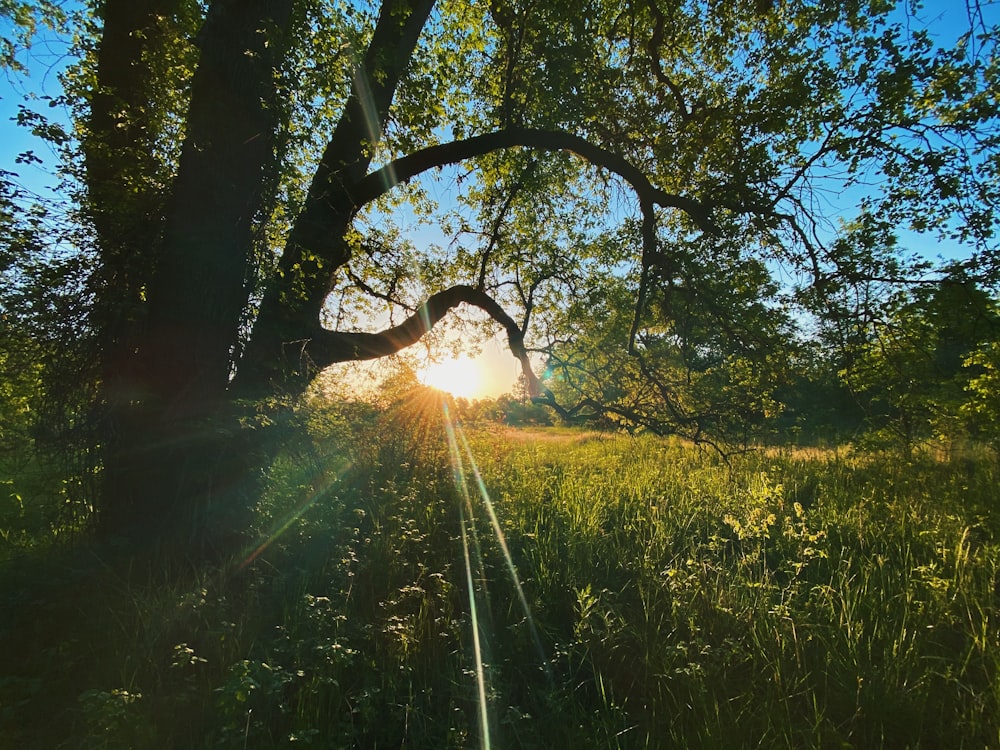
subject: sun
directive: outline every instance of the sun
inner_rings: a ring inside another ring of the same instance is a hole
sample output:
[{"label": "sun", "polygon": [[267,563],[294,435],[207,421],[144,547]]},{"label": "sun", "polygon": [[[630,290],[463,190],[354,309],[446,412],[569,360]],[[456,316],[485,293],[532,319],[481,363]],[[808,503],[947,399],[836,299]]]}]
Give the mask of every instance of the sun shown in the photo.
[{"label": "sun", "polygon": [[466,356],[430,364],[421,369],[418,373],[418,378],[423,384],[451,394],[456,397],[471,398],[478,393],[481,380],[481,373],[478,364]]}]

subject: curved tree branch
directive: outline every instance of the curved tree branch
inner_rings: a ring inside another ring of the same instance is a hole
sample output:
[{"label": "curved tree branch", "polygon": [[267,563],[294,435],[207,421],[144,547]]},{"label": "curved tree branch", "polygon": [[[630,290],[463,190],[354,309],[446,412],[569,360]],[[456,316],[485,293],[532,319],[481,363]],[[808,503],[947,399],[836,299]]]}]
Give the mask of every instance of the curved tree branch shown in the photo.
[{"label": "curved tree branch", "polygon": [[288,342],[306,340],[316,326],[334,273],[350,259],[350,245],[344,239],[355,214],[347,188],[369,168],[373,147],[380,139],[386,124],[389,110],[435,0],[386,0],[381,6],[369,45],[355,74],[354,87],[311,180],[304,206],[293,222],[275,273],[264,295],[251,336],[231,386],[250,393],[265,387],[271,381],[301,389],[306,382],[297,372],[275,370],[274,363]]},{"label": "curved tree branch", "polygon": [[[332,173],[327,182],[340,182],[344,201],[342,219],[346,222],[362,208],[400,184],[428,170],[498,151],[517,147],[573,152],[596,167],[609,171],[626,181],[637,195],[644,220],[642,264],[646,270],[655,259],[655,210],[658,206],[682,210],[705,232],[716,233],[711,206],[687,196],[671,194],[653,185],[644,172],[623,157],[572,133],[535,129],[507,129],[421,149],[393,161],[357,180],[351,179],[352,164]],[[330,276],[315,269],[308,273],[307,302],[295,306],[264,326],[262,320],[283,294],[280,283],[266,296],[255,329],[254,341],[261,340],[253,353],[261,364],[271,351],[297,341],[303,347],[300,358],[320,367],[340,361],[375,358],[396,352],[413,343],[434,324],[421,322],[420,317],[437,322],[446,311],[462,301],[479,306],[507,329],[512,351],[521,362],[532,396],[542,392],[523,347],[523,332],[487,294],[473,300],[473,287],[453,287],[430,297],[416,314],[400,325],[377,334],[331,332],[320,327],[317,313],[328,285],[316,283]],[[267,366],[244,366],[241,379],[251,383],[266,377]],[[304,223],[327,234],[337,234],[329,222],[308,220]],[[346,263],[347,256],[322,258],[331,272]],[[315,242],[290,242],[290,246],[320,248],[325,243],[313,232]],[[321,213],[337,210],[327,201],[317,201],[311,207]],[[283,269],[290,264],[288,247],[280,262]],[[267,336],[262,329],[273,328]]]},{"label": "curved tree branch", "polygon": [[643,217],[642,246],[642,276],[629,343],[631,351],[638,330],[645,301],[647,273],[655,257],[655,206],[678,208],[688,214],[704,232],[712,233],[716,231],[709,208],[697,200],[666,192],[654,186],[643,172],[621,156],[570,133],[533,129],[508,129],[426,148],[395,160],[359,180],[350,190],[350,195],[357,209],[369,203],[399,184],[429,169],[455,163],[498,150],[516,147],[571,151],[591,163],[618,175],[630,185],[637,195]]},{"label": "curved tree branch", "polygon": [[394,354],[415,343],[445,317],[447,313],[463,303],[479,308],[505,328],[511,353],[518,359],[528,383],[531,396],[541,393],[541,386],[531,367],[529,356],[524,344],[524,333],[511,316],[491,297],[480,289],[466,285],[456,285],[432,295],[419,306],[415,312],[400,324],[376,333],[331,331],[320,327],[309,340],[302,342],[300,355],[308,358],[312,367],[324,367],[338,362],[368,360]]},{"label": "curved tree branch", "polygon": [[362,178],[349,189],[350,196],[358,209],[376,199],[398,185],[430,169],[452,164],[500,150],[519,147],[572,152],[594,165],[610,171],[625,180],[635,191],[641,203],[656,206],[676,208],[688,214],[704,232],[714,233],[716,229],[709,208],[700,201],[684,196],[668,193],[654,186],[640,169],[621,156],[576,135],[564,132],[535,129],[508,129],[424,148],[395,160]]}]

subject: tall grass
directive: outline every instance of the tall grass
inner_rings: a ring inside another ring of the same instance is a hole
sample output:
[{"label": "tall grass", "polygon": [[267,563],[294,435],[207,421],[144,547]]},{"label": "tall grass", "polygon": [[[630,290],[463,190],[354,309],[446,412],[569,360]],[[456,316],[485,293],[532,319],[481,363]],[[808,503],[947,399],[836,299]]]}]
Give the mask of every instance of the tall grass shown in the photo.
[{"label": "tall grass", "polygon": [[18,599],[0,634],[0,747],[324,747],[919,748],[1000,746],[1000,517],[993,464],[984,460],[899,460],[840,451],[765,451],[728,460],[677,441],[561,431],[445,430],[440,402],[417,400],[353,426],[331,411],[293,444],[274,468],[252,541],[227,565],[185,573],[111,568],[83,547],[8,560],[2,582]]},{"label": "tall grass", "polygon": [[743,457],[729,465],[677,442],[627,439],[489,441],[480,437],[481,465],[509,525],[523,533],[521,570],[532,579],[538,618],[554,624],[553,641],[589,669],[634,723],[638,744],[719,747],[983,747],[1000,745],[996,488],[989,465],[884,462],[867,457],[770,453]]}]

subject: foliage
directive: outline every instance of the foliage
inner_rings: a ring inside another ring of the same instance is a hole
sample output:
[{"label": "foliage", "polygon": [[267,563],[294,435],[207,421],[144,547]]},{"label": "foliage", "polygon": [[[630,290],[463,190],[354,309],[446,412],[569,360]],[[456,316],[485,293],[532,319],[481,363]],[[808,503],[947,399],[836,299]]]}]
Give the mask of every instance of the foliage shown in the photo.
[{"label": "foliage", "polygon": [[90,336],[85,321],[88,298],[82,289],[88,270],[86,260],[62,247],[47,245],[65,228],[54,206],[37,204],[13,173],[0,173],[0,385],[0,532],[4,545],[39,544],[55,529],[79,525],[89,514],[93,500],[92,463],[86,459],[91,446],[80,433],[81,416],[94,392],[81,342]]},{"label": "foliage", "polygon": [[66,21],[67,14],[60,4],[49,0],[35,0],[35,2],[22,2],[18,0],[3,0],[0,4],[0,17],[4,22],[4,36],[0,36],[0,70],[21,73],[27,72],[27,68],[23,60],[23,53],[29,50],[41,27],[55,30],[61,27]]},{"label": "foliage", "polygon": [[[564,2],[391,0],[362,4],[329,0],[230,3],[159,0],[138,6],[116,0],[63,13],[53,4],[4,3],[0,12],[13,20],[13,46],[27,44],[41,22],[72,38],[71,62],[59,75],[68,125],[25,105],[18,120],[60,154],[68,231],[38,235],[49,258],[65,247],[75,272],[48,274],[50,264],[24,264],[36,287],[79,302],[60,313],[63,334],[45,339],[43,380],[79,459],[101,483],[91,500],[100,534],[148,548],[151,535],[169,546],[221,550],[240,513],[257,499],[259,471],[277,452],[281,434],[246,431],[262,409],[291,404],[329,364],[392,356],[438,327],[473,339],[501,325],[524,370],[528,392],[563,416],[746,446],[773,432],[806,315],[863,317],[884,302],[869,290],[948,274],[900,258],[894,236],[903,229],[957,242],[984,284],[996,278],[997,26],[978,5],[958,32],[940,28],[910,3],[764,3]],[[541,361],[556,380],[546,385],[531,368]],[[482,313],[478,321],[451,314],[463,306]],[[906,445],[922,431],[903,427]]]},{"label": "foliage", "polygon": [[970,420],[973,433],[977,438],[984,440],[993,445],[995,450],[1000,448],[1000,435],[997,430],[1000,420],[1000,352],[1000,343],[994,340],[984,344],[977,350],[971,353],[965,363],[966,367],[972,370],[973,374],[965,385],[966,399],[962,406],[962,411]]},{"label": "foliage", "polygon": [[901,294],[885,307],[889,312],[887,321],[873,323],[868,340],[856,351],[843,375],[865,404],[871,435],[909,450],[918,443],[932,438],[945,441],[960,440],[965,433],[966,424],[961,413],[969,390],[981,375],[974,352],[989,348],[1000,332],[1000,324],[995,299],[980,287],[959,267],[942,280]]},{"label": "foliage", "polygon": [[[993,745],[999,736],[996,465],[954,438],[966,432],[995,443],[998,132],[996,26],[975,3],[957,37],[912,3],[702,2],[342,0],[107,0],[64,15],[59,4],[0,1],[0,65],[8,75],[24,74],[21,51],[45,25],[73,39],[60,97],[22,107],[17,121],[59,153],[62,206],[40,207],[12,172],[0,172],[1,599],[0,738],[16,747],[399,746],[581,746],[776,747]],[[707,454],[679,440],[567,431],[467,430],[452,417],[476,411],[421,387],[402,369],[372,403],[332,403],[310,387],[330,364],[391,356],[427,335],[478,337],[500,325],[524,368],[524,396],[504,405],[521,420],[545,403],[566,419],[752,445],[838,387],[822,369],[842,370],[875,430],[897,438],[905,459],[835,450]],[[904,229],[960,244],[967,261],[938,268],[903,256],[895,234]],[[38,445],[61,441],[72,464],[52,471]],[[944,434],[954,449],[941,461],[922,453],[920,441]],[[76,532],[95,520],[102,544]],[[17,157],[20,172],[38,161],[31,150]]]},{"label": "foliage", "polygon": [[[550,350],[544,380],[558,402],[577,405],[563,414],[578,419],[602,416],[611,423],[639,426],[661,434],[676,433],[698,440],[719,439],[744,446],[765,436],[781,408],[775,397],[797,348],[792,323],[764,266],[736,246],[712,242],[671,245],[665,238],[661,244],[664,257],[647,300],[653,311],[640,323],[630,305],[631,289],[625,279],[615,286],[595,284],[564,307],[562,325],[582,332]],[[629,349],[630,328],[634,329],[634,342]]]}]

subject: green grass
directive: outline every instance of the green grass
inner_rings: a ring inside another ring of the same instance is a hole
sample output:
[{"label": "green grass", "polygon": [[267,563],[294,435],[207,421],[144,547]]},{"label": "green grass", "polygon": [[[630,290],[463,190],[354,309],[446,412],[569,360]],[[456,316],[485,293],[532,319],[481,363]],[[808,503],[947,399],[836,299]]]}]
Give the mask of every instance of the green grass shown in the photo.
[{"label": "green grass", "polygon": [[[7,554],[0,583],[10,608],[0,622],[0,748],[477,747],[488,737],[491,748],[1000,747],[1000,521],[994,464],[985,459],[903,461],[842,451],[764,451],[730,459],[676,441],[551,430],[527,432],[477,429],[456,432],[451,446],[434,404],[410,404],[357,429],[322,419],[279,459],[260,507],[254,541],[228,565],[184,571],[111,567],[85,545],[31,547]],[[479,703],[478,663],[486,711]]]},{"label": "green grass", "polygon": [[539,619],[559,625],[552,636],[586,662],[635,725],[640,745],[808,747],[981,747],[998,745],[997,547],[994,484],[986,467],[914,465],[830,456],[754,455],[725,466],[716,458],[676,443],[616,438],[576,442],[482,443],[483,471],[512,529],[524,534],[522,573],[533,581]]}]

